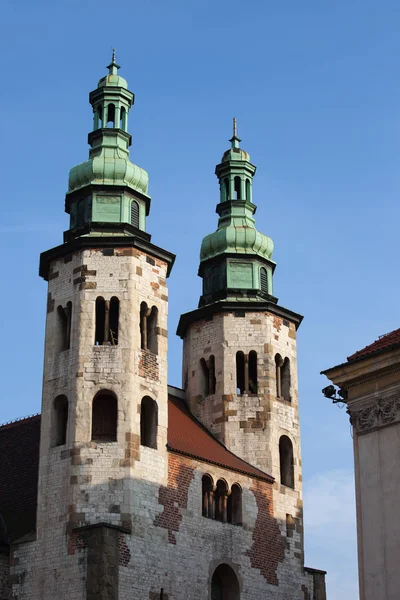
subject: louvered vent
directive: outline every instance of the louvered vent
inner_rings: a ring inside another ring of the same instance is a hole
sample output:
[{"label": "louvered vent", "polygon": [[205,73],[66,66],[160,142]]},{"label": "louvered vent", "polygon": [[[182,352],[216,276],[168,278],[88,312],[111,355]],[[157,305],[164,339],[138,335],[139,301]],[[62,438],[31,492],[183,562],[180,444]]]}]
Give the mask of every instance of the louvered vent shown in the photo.
[{"label": "louvered vent", "polygon": [[267,271],[265,268],[261,268],[260,271],[261,290],[264,292],[268,293],[268,280]]},{"label": "louvered vent", "polygon": [[139,228],[139,207],[137,202],[133,201],[131,205],[131,223],[134,227]]}]

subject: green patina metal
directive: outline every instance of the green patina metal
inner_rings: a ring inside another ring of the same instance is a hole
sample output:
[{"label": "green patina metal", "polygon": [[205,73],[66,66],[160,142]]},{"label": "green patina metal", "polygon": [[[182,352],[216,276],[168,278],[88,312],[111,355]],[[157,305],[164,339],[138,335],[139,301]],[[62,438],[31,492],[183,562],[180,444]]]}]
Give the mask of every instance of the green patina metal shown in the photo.
[{"label": "green patina metal", "polygon": [[134,103],[134,94],[128,90],[127,81],[118,75],[119,66],[116,62],[115,51],[113,51],[112,61],[108,67],[109,73],[99,81],[97,89],[90,93],[89,99],[93,109],[93,131],[89,133],[88,140],[91,147],[87,161],[72,168],[70,172],[68,191],[66,195],[66,212],[70,214],[70,229],[64,235],[66,241],[84,235],[132,235],[132,227],[144,232],[146,228],[146,218],[150,209],[150,198],[148,194],[148,175],[146,171],[131,162],[129,158],[129,148],[132,139],[128,131],[128,118],[129,112]]},{"label": "green patina metal", "polygon": [[222,299],[254,301],[276,300],[273,296],[273,274],[276,264],[271,258],[274,246],[272,239],[256,230],[254,215],[257,207],[252,201],[252,185],[256,167],[251,163],[249,154],[241,148],[236,129],[236,119],[234,119],[234,127],[231,148],[225,152],[215,171],[220,183],[220,202],[215,209],[219,217],[217,230],[204,238],[201,245],[199,275],[203,278],[203,293],[200,299],[200,306]]}]

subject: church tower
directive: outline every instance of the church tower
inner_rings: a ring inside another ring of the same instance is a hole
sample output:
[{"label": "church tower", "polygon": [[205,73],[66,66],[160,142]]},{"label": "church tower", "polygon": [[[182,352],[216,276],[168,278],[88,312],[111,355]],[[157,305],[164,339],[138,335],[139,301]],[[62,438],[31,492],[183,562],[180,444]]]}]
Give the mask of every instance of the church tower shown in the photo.
[{"label": "church tower", "polygon": [[215,171],[219,182],[220,198],[216,211],[219,217],[217,230],[204,238],[201,245],[199,275],[204,280],[198,309],[181,316],[177,332],[183,339],[183,382],[191,410],[231,451],[275,478],[274,488],[279,494],[275,503],[280,518],[284,521],[287,514],[301,516],[301,464],[296,352],[296,331],[302,320],[301,316],[279,305],[273,291],[273,276],[276,264],[271,258],[274,246],[271,239],[257,230],[255,224],[256,206],[253,202],[253,178],[257,168],[251,163],[249,154],[241,148],[235,119],[231,147],[225,152]]},{"label": "church tower", "polygon": [[72,558],[82,541],[79,531],[84,528],[93,532],[85,537],[90,557],[98,551],[97,559],[88,559],[87,598],[104,598],[96,593],[96,580],[115,566],[107,549],[110,545],[117,549],[119,531],[129,531],[132,524],[133,505],[139,501],[135,485],[145,477],[159,486],[167,483],[167,323],[168,301],[166,281],[174,261],[173,255],[151,243],[151,235],[145,231],[150,207],[147,172],[130,161],[131,136],[128,131],[128,117],[135,98],[120,74],[114,53],[106,75],[89,97],[93,110],[93,129],[89,134],[89,160],[71,169],[64,208],[70,216],[70,227],[64,234],[64,244],[42,253],[40,261],[40,274],[48,283],[47,317],[46,322],[37,525],[37,551],[43,564],[33,597],[46,599],[61,597],[60,591],[73,580],[68,569],[80,569]]}]

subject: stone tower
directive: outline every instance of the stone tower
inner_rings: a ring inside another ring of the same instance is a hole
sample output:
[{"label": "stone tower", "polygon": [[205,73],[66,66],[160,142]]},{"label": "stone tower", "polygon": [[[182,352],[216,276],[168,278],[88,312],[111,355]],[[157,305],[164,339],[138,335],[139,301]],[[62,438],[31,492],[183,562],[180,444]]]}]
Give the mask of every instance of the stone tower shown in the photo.
[{"label": "stone tower", "polygon": [[[134,503],[139,499],[134,486],[146,475],[147,480],[161,486],[167,482],[167,323],[168,301],[166,283],[175,256],[151,243],[145,226],[150,207],[147,172],[129,161],[128,115],[135,99],[125,80],[119,75],[114,52],[108,73],[90,95],[94,118],[93,129],[89,134],[89,160],[71,169],[65,209],[70,216],[70,227],[64,234],[64,243],[40,255],[40,274],[48,283],[48,294],[45,345],[37,525],[35,598],[53,599],[80,577],[79,564],[71,559],[80,543],[88,544],[87,598],[104,598],[96,593],[96,580],[115,567],[106,546],[118,547],[118,531],[130,531]],[[83,543],[79,533],[82,528],[92,531]],[[107,586],[116,581],[111,572]]]},{"label": "stone tower", "polygon": [[250,155],[241,148],[234,119],[234,130],[230,149],[226,151],[216,169],[220,190],[220,201],[216,208],[219,217],[217,230],[204,238],[201,247],[199,274],[204,281],[198,309],[181,316],[177,332],[183,339],[183,382],[192,412],[233,452],[245,460],[274,476],[278,517],[284,521],[287,515],[296,515],[301,521],[301,463],[296,354],[296,331],[302,320],[301,316],[280,306],[273,292],[273,275],[276,264],[271,258],[273,250],[273,240],[256,230],[254,215],[257,207],[253,202],[253,179],[256,168],[250,161]]}]

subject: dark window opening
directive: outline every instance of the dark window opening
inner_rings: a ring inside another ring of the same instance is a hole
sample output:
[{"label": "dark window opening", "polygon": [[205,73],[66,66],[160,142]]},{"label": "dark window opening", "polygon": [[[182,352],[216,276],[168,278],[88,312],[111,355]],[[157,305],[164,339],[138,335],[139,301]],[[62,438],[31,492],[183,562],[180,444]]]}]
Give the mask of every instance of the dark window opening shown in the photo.
[{"label": "dark window opening", "polygon": [[68,302],[65,308],[61,306],[61,305],[57,307],[57,328],[58,332],[57,337],[57,344],[56,351],[61,352],[69,349],[70,347],[71,326],[72,308],[72,303]]},{"label": "dark window opening", "polygon": [[117,405],[117,398],[112,392],[102,391],[95,396],[92,407],[92,440],[103,442],[113,442],[117,440],[117,418],[118,414]]},{"label": "dark window opening", "polygon": [[113,104],[109,104],[107,108],[107,127],[115,127],[115,105]]},{"label": "dark window opening", "polygon": [[141,344],[141,348],[149,351],[155,354],[158,354],[158,309],[154,306],[150,309],[145,302],[142,302],[140,312],[140,324]]},{"label": "dark window opening", "polygon": [[200,361],[201,370],[200,391],[202,396],[204,397],[215,394],[216,387],[215,366],[215,359],[214,355],[211,355],[207,362],[203,357]]},{"label": "dark window opening", "polygon": [[227,522],[227,508],[228,490],[226,482],[220,479],[217,483],[215,494],[215,520],[223,522]]},{"label": "dark window opening", "polygon": [[283,364],[283,360],[280,354],[276,354],[275,358],[276,372],[276,396],[279,397],[281,396],[281,369]]},{"label": "dark window opening", "polygon": [[85,217],[85,203],[84,199],[80,199],[77,204],[76,221],[76,227],[79,228],[83,226],[84,225]]},{"label": "dark window opening", "polygon": [[268,293],[268,276],[267,271],[263,266],[260,270],[260,283],[261,291]]},{"label": "dark window opening", "polygon": [[290,370],[290,360],[286,357],[283,362],[281,369],[281,396],[287,401],[291,401],[290,392],[291,379]]},{"label": "dark window opening", "polygon": [[124,107],[121,107],[120,116],[120,128],[126,131],[126,115],[127,117],[126,111]]},{"label": "dark window opening", "polygon": [[96,115],[97,117],[97,125],[96,129],[98,128],[102,128],[102,110],[100,106],[99,108],[98,106]]},{"label": "dark window opening", "polygon": [[66,396],[62,395],[56,397],[53,404],[53,446],[60,446],[66,444],[67,429],[68,417],[68,401]]},{"label": "dark window opening", "polygon": [[280,437],[279,444],[280,470],[280,480],[282,485],[289,487],[294,488],[294,467],[293,450],[293,446],[291,441],[286,435]]},{"label": "dark window opening", "polygon": [[240,177],[236,176],[234,179],[234,199],[241,199],[241,182]]},{"label": "dark window opening", "polygon": [[233,484],[231,488],[231,492],[228,497],[227,510],[227,521],[232,524],[241,525],[242,523],[242,491],[239,485]]},{"label": "dark window opening", "polygon": [[214,519],[214,501],[213,482],[211,477],[207,474],[202,477],[202,514],[204,517]]},{"label": "dark window opening", "polygon": [[224,199],[225,201],[229,200],[229,180],[226,178],[223,183],[224,189]]},{"label": "dark window opening", "polygon": [[112,297],[110,301],[109,308],[109,342],[113,345],[118,345],[119,321],[119,299],[116,297]]},{"label": "dark window opening", "polygon": [[258,388],[257,362],[257,353],[254,351],[250,351],[248,359],[249,375],[249,391],[253,394],[257,394]]},{"label": "dark window opening", "polygon": [[246,199],[249,201],[251,201],[251,188],[249,179],[246,179]]},{"label": "dark window opening", "polygon": [[236,386],[238,394],[243,394],[245,391],[245,357],[243,351],[238,351],[236,354]]},{"label": "dark window opening", "polygon": [[131,223],[134,227],[139,228],[139,206],[137,202],[136,201],[132,201],[131,206]]},{"label": "dark window opening", "polygon": [[105,301],[103,297],[98,297],[96,300],[96,305],[95,309],[96,313],[95,318],[95,345],[103,345],[104,341],[105,323]]},{"label": "dark window opening", "polygon": [[157,403],[150,397],[147,396],[142,399],[140,417],[140,441],[141,445],[156,449],[157,447],[158,410]]}]

